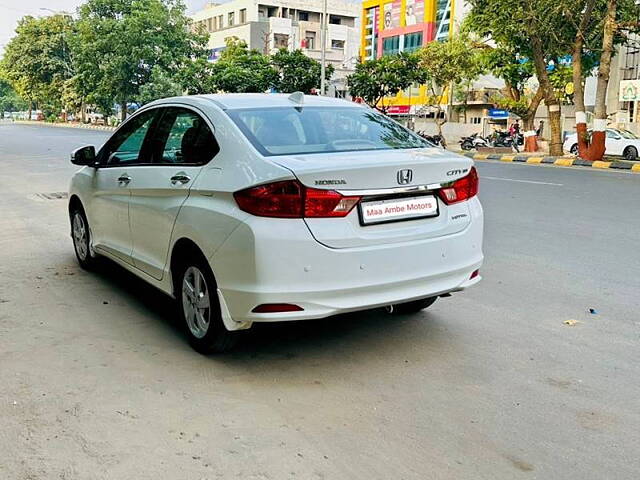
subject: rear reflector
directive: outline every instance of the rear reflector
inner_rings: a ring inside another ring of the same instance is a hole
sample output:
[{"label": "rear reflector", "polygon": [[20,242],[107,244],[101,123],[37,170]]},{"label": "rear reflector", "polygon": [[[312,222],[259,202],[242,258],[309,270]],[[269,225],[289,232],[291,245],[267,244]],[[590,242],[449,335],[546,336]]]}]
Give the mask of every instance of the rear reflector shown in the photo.
[{"label": "rear reflector", "polygon": [[325,190],[306,187],[296,180],[287,180],[253,187],[234,193],[234,197],[240,209],[257,216],[281,218],[314,218],[345,217],[360,200],[360,196],[345,196],[333,190]]},{"label": "rear reflector", "polygon": [[478,276],[479,274],[479,270],[474,270],[476,271],[473,271],[470,277],[470,279],[472,279]]},{"label": "rear reflector", "polygon": [[298,305],[290,304],[262,304],[256,307],[251,311],[254,313],[277,313],[286,312],[303,311],[304,309]]},{"label": "rear reflector", "polygon": [[478,194],[479,180],[475,167],[471,167],[468,175],[457,180],[451,185],[448,187],[444,187],[438,190],[438,195],[445,204],[449,205],[470,199]]}]

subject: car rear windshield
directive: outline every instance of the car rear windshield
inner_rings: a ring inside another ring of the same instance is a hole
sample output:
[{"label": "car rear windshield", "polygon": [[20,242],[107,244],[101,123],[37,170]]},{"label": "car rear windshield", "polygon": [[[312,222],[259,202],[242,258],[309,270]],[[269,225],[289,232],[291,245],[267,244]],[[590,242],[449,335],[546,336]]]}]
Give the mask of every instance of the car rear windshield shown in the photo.
[{"label": "car rear windshield", "polygon": [[372,150],[405,149],[432,147],[433,145],[411,131],[379,113],[369,109],[360,107],[301,107],[278,107],[230,110],[227,112],[249,140],[265,156]]}]

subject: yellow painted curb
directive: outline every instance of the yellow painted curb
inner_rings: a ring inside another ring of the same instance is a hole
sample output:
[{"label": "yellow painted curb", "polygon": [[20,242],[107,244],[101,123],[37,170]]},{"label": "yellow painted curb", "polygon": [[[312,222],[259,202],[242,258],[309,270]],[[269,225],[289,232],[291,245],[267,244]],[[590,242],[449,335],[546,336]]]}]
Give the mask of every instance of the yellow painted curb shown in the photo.
[{"label": "yellow painted curb", "polygon": [[487,159],[488,155],[489,154],[475,154],[473,158],[475,160],[482,160]]},{"label": "yellow painted curb", "polygon": [[538,164],[542,162],[543,158],[544,157],[531,157],[527,159],[526,163],[533,164]]},{"label": "yellow painted curb", "polygon": [[611,162],[599,161],[594,161],[592,164],[592,168],[595,168],[606,169],[610,168]]},{"label": "yellow painted curb", "polygon": [[505,155],[500,158],[500,161],[507,162],[513,162],[515,155]]},{"label": "yellow painted curb", "polygon": [[574,159],[572,158],[558,158],[554,163],[554,165],[561,166],[572,166],[574,161]]},{"label": "yellow painted curb", "polygon": [[636,172],[640,172],[640,164],[637,163],[632,166],[631,171]]}]

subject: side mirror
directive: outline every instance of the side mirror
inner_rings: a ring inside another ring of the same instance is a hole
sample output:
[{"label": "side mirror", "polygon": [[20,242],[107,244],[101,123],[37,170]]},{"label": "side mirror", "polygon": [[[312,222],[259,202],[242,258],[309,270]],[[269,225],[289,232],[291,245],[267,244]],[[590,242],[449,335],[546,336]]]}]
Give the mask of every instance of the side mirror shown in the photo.
[{"label": "side mirror", "polygon": [[95,165],[96,161],[96,152],[94,146],[85,146],[79,148],[75,150],[71,153],[71,163],[76,165],[85,166],[91,166]]}]

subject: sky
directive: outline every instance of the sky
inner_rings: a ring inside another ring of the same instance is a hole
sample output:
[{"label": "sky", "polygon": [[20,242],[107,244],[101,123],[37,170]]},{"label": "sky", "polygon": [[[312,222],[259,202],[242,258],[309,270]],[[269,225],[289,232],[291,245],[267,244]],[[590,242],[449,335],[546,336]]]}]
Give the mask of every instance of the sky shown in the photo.
[{"label": "sky", "polygon": [[[0,52],[4,49],[4,45],[12,38],[19,19],[25,15],[40,16],[50,15],[53,13],[42,8],[58,11],[75,12],[76,9],[84,0],[0,0]],[[185,0],[189,13],[199,10],[207,3],[207,0]],[[219,0],[218,3],[223,3]]]}]

